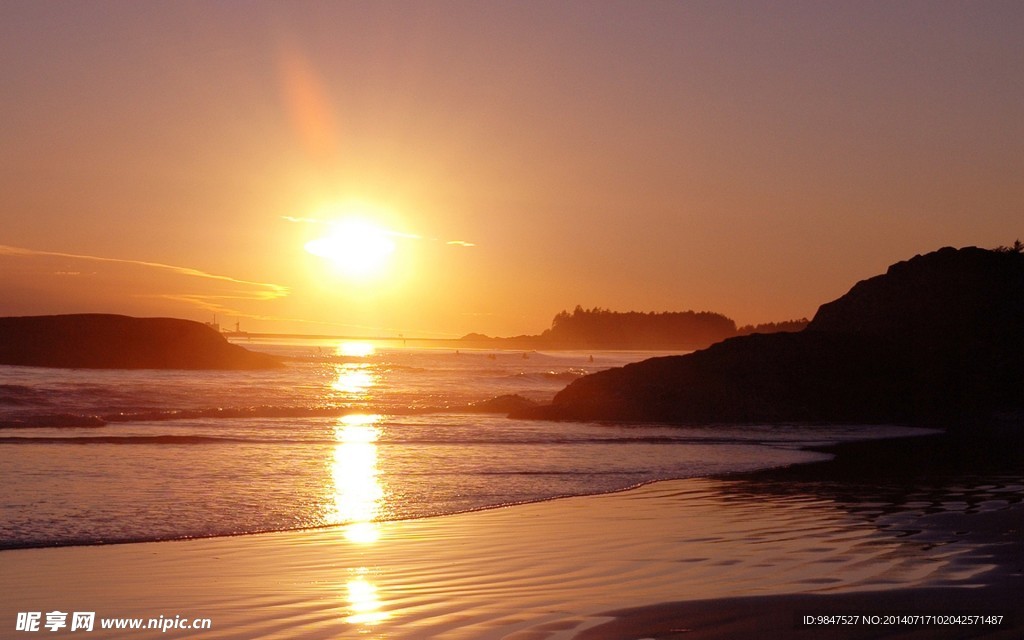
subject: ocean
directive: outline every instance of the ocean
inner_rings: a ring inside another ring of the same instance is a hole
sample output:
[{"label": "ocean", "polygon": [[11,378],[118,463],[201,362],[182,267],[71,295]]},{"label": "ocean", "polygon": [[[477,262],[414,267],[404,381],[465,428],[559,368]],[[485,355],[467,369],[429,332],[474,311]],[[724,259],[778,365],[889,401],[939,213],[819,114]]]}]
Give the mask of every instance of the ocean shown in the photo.
[{"label": "ocean", "polygon": [[413,348],[364,342],[240,341],[244,346],[289,358],[284,369],[263,371],[76,370],[2,366],[0,374],[0,549],[191,538],[343,525],[357,534],[366,523],[440,515],[568,496],[612,492],[660,480],[726,474],[808,462],[828,457],[804,447],[850,440],[911,435],[922,430],[891,426],[777,426],[755,425],[691,427],[524,421],[482,411],[472,405],[511,393],[541,403],[581,375],[657,355],[649,352],[526,352]]}]

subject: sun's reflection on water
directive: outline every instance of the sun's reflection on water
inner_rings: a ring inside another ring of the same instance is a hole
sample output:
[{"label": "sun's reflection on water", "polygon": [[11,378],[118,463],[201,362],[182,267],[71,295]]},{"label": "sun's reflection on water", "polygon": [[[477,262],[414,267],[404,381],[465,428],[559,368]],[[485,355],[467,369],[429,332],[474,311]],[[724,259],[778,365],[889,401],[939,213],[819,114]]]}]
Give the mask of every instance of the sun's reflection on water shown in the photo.
[{"label": "sun's reflection on water", "polygon": [[365,341],[347,341],[339,344],[336,348],[336,354],[340,356],[355,357],[367,357],[375,354],[376,350],[372,342]]},{"label": "sun's reflection on water", "polygon": [[358,575],[346,583],[347,597],[351,613],[345,621],[353,624],[370,625],[383,621],[388,618],[389,614],[381,609],[382,604],[377,592],[377,587],[362,574],[366,570],[361,568]]},{"label": "sun's reflection on water", "polygon": [[350,414],[339,419],[335,431],[336,444],[334,448],[331,474],[334,486],[333,505],[330,522],[347,525],[345,532],[346,538],[355,543],[369,544],[379,540],[379,531],[375,521],[379,514],[384,495],[377,465],[378,454],[376,441],[380,432],[378,425],[383,416],[375,414]]},{"label": "sun's reflection on water", "polygon": [[[367,397],[369,389],[377,383],[376,374],[371,363],[367,361],[358,360],[343,363],[335,369],[336,376],[330,386],[334,391],[359,397]],[[375,348],[372,343],[363,341],[349,341],[337,345],[335,354],[348,358],[366,359],[375,353]]]},{"label": "sun's reflection on water", "polygon": [[364,396],[370,388],[377,382],[369,364],[363,363],[347,363],[340,366],[337,371],[337,376],[331,386],[335,391],[360,396]]}]

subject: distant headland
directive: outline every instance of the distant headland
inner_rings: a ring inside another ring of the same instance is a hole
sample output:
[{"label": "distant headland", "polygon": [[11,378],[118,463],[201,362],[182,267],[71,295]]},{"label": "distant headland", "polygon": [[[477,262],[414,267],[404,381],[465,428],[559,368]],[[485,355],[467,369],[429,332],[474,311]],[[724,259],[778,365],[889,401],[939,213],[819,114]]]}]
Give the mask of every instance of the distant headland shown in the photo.
[{"label": "distant headland", "polygon": [[0,364],[47,367],[117,369],[262,369],[282,366],[279,360],[270,355],[254,352],[230,343],[214,329],[194,321],[170,318],[140,318],[108,314],[71,314],[62,315],[14,317],[0,318]]},{"label": "distant headland", "polygon": [[701,349],[728,338],[755,333],[767,333],[802,330],[809,321],[803,319],[738,327],[735,321],[719,313],[703,311],[663,312],[617,312],[600,308],[587,309],[577,306],[572,313],[563,310],[554,317],[550,328],[537,335],[524,335],[512,337],[491,337],[476,333],[467,334],[459,340],[468,347],[518,349],[583,349],[690,350]]},{"label": "distant headland", "polygon": [[651,421],[672,423],[781,422],[898,423],[951,427],[996,422],[1003,416],[1019,422],[1024,407],[1024,249],[1020,244],[995,250],[946,248],[892,265],[886,273],[858,283],[845,296],[823,305],[803,331],[731,338],[692,354],[656,358],[582,377],[557,394],[550,405],[521,411],[523,417],[577,420]]}]

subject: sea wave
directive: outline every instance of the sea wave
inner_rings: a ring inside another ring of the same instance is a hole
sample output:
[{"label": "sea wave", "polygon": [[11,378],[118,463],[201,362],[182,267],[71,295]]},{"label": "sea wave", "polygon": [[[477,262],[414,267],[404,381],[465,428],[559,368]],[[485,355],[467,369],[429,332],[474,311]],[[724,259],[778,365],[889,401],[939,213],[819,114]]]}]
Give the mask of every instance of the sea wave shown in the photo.
[{"label": "sea wave", "polygon": [[62,413],[58,414],[37,414],[17,417],[0,420],[0,429],[35,428],[84,428],[105,426],[109,423],[98,416]]},{"label": "sea wave", "polygon": [[173,445],[227,444],[250,443],[256,443],[279,444],[286,441],[265,439],[221,437],[212,436],[176,435],[155,435],[151,436],[93,436],[71,437],[0,437],[0,444],[76,444],[83,445],[100,444]]},{"label": "sea wave", "polygon": [[515,379],[525,379],[551,381],[571,381],[589,374],[587,370],[575,368],[566,369],[558,371],[554,370],[535,372],[521,372],[509,377]]},{"label": "sea wave", "polygon": [[[382,447],[485,446],[497,449],[518,446],[603,446],[664,445],[742,445],[783,446],[789,443],[807,445],[806,440],[741,440],[724,437],[679,437],[654,435],[631,437],[560,437],[556,435],[549,437],[510,437],[504,433],[501,437],[457,438],[448,437],[441,431],[434,437],[403,437],[400,428],[374,441],[374,445]],[[105,445],[220,445],[231,444],[248,445],[337,446],[344,443],[334,438],[236,436],[155,434],[148,435],[20,436],[0,436],[0,445]]]},{"label": "sea wave", "polygon": [[5,405],[9,406],[42,405],[50,404],[46,394],[38,389],[23,385],[13,384],[0,384],[0,406]]},{"label": "sea wave", "polygon": [[159,409],[127,410],[110,413],[88,414],[59,413],[13,414],[0,418],[0,429],[39,428],[76,428],[101,427],[116,423],[153,422],[205,419],[305,418],[326,417],[339,417],[355,413],[382,413],[390,415],[421,415],[437,413],[502,414],[534,403],[526,398],[516,395],[500,395],[485,400],[463,403],[439,405],[398,405],[381,403],[363,406],[343,405],[320,405],[312,406],[290,405],[282,406],[270,405],[224,407],[212,407],[193,409]]}]

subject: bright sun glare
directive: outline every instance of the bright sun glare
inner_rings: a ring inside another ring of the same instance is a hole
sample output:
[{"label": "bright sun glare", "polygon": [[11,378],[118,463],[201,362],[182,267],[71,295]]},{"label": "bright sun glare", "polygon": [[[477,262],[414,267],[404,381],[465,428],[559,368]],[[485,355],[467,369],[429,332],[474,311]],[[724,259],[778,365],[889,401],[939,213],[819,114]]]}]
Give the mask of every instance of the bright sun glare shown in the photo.
[{"label": "bright sun glare", "polygon": [[328,235],[313,240],[304,245],[307,252],[326,259],[342,274],[353,279],[366,279],[383,273],[395,248],[392,233],[368,221],[361,219],[353,218],[333,224]]}]

